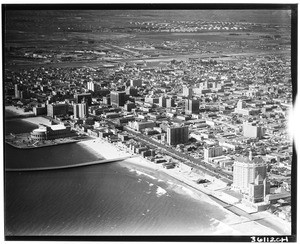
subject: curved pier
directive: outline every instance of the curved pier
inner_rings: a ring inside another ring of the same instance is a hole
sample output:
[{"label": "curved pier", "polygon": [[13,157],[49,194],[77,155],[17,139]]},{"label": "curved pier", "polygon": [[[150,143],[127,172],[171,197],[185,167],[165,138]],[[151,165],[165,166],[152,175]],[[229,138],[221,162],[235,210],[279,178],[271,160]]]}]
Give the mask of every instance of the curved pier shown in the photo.
[{"label": "curved pier", "polygon": [[38,171],[57,170],[64,169],[81,167],[94,165],[101,164],[111,163],[125,160],[129,158],[135,157],[137,156],[126,156],[128,157],[123,157],[111,159],[98,160],[85,163],[76,164],[72,165],[59,166],[45,167],[24,168],[6,168],[5,171],[8,172],[17,172],[34,171]]}]

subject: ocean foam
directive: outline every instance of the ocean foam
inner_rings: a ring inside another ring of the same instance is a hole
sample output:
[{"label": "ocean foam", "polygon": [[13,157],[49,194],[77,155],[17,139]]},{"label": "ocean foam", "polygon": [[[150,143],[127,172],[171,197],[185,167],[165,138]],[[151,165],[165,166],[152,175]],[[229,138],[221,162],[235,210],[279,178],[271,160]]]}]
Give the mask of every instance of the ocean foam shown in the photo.
[{"label": "ocean foam", "polygon": [[211,221],[212,221],[211,226],[212,226],[214,230],[213,231],[214,235],[241,235],[242,233],[234,229],[228,225],[219,221],[219,220],[212,218]]},{"label": "ocean foam", "polygon": [[134,172],[139,175],[143,175],[155,180],[157,180],[157,178],[151,175],[145,173],[137,170],[132,170],[132,169],[129,171]]},{"label": "ocean foam", "polygon": [[167,191],[162,188],[158,186],[156,192],[157,196],[159,197],[167,193]]}]

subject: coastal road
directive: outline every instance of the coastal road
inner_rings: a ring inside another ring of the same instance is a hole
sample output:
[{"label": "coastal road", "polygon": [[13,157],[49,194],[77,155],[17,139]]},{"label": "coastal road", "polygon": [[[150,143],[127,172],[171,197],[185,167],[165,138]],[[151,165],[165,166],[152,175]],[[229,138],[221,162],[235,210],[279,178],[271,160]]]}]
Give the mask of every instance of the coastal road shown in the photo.
[{"label": "coastal road", "polygon": [[154,147],[163,149],[167,154],[180,160],[181,160],[191,167],[194,167],[202,171],[219,179],[221,179],[228,183],[232,183],[232,176],[225,173],[221,171],[218,171],[213,167],[207,164],[204,165],[204,163],[190,156],[183,153],[177,151],[165,145],[155,141],[149,137],[142,134],[134,131],[125,126],[124,125],[124,130],[131,134],[133,136],[138,140],[139,140],[144,143]]}]

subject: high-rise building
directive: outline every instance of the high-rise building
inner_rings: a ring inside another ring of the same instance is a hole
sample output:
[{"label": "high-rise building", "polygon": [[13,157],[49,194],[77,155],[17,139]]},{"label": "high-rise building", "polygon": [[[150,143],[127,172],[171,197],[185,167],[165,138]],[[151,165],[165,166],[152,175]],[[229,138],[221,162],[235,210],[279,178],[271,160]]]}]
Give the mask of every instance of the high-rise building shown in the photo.
[{"label": "high-rise building", "polygon": [[127,95],[133,96],[137,96],[138,94],[138,90],[132,86],[128,86],[130,87],[127,87],[125,91]]},{"label": "high-rise building", "polygon": [[217,146],[213,146],[206,148],[204,148],[204,161],[207,162],[209,161],[209,158],[217,157],[222,155],[223,154],[223,150],[221,146],[219,146],[215,145]]},{"label": "high-rise building", "polygon": [[20,98],[20,91],[21,89],[19,84],[15,84],[15,98]]},{"label": "high-rise building", "polygon": [[111,101],[111,105],[120,106],[124,106],[124,105],[126,101],[126,94],[123,90],[122,92],[118,91],[112,91],[110,94]]},{"label": "high-rise building", "polygon": [[127,102],[124,106],[125,111],[131,112],[132,110],[132,109],[136,108],[136,104],[133,102]]},{"label": "high-rise building", "polygon": [[234,112],[239,114],[246,115],[246,116],[254,114],[258,112],[260,110],[256,111],[257,110],[247,108],[246,105],[245,101],[241,100],[239,100],[237,104],[237,107],[236,107]]},{"label": "high-rise building", "polygon": [[265,196],[269,193],[269,184],[267,180],[267,173],[266,164],[263,159],[258,157],[252,158],[252,153],[250,150],[249,158],[245,157],[237,157],[233,165],[233,181],[232,188],[237,191],[241,192],[247,200],[254,203],[264,201]]},{"label": "high-rise building", "polygon": [[159,102],[159,98],[152,96],[146,96],[145,99],[145,103],[146,103],[155,104],[153,103],[158,104]]},{"label": "high-rise building", "polygon": [[73,106],[73,110],[74,118],[77,119],[82,119],[88,117],[88,104],[84,102],[78,104],[74,104]]},{"label": "high-rise building", "polygon": [[30,98],[30,94],[28,90],[26,90],[26,87],[22,84],[15,84],[15,98],[25,99],[26,98]]},{"label": "high-rise building", "polygon": [[175,107],[175,102],[173,98],[169,98],[167,99],[166,100],[166,107],[168,108]]},{"label": "high-rise building", "polygon": [[254,123],[250,123],[244,122],[243,125],[243,134],[245,137],[254,138],[261,138],[264,134],[264,129],[262,127],[258,126]]},{"label": "high-rise building", "polygon": [[75,103],[81,103],[84,98],[85,102],[89,105],[87,106],[90,106],[92,102],[92,97],[91,93],[82,93],[80,94],[76,94],[74,95],[75,101]]},{"label": "high-rise building", "polygon": [[87,89],[94,92],[100,90],[101,86],[100,88],[100,85],[92,81],[88,81],[90,82],[87,82]]},{"label": "high-rise building", "polygon": [[193,97],[192,96],[193,89],[191,87],[187,87],[186,85],[184,86],[183,87],[183,96],[185,96],[189,98]]},{"label": "high-rise building", "polygon": [[170,145],[174,145],[187,143],[188,141],[189,131],[187,126],[184,126],[180,127],[168,127],[167,130],[167,143]]},{"label": "high-rise building", "polygon": [[110,96],[105,96],[107,97],[103,97],[103,103],[109,105],[111,104],[111,100]]},{"label": "high-rise building", "polygon": [[142,85],[142,80],[138,79],[134,80],[131,80],[130,82],[130,86],[137,87],[141,87]]},{"label": "high-rise building", "polygon": [[195,114],[199,113],[199,101],[197,100],[191,99],[187,99],[185,102],[185,110],[186,114]]},{"label": "high-rise building", "polygon": [[237,104],[237,109],[242,109],[246,108],[246,104],[245,101],[241,100],[239,100]]},{"label": "high-rise building", "polygon": [[163,97],[159,97],[159,106],[162,107],[166,107],[166,97],[162,96]]},{"label": "high-rise building", "polygon": [[53,117],[55,116],[59,116],[57,115],[63,116],[67,114],[68,110],[68,104],[64,103],[51,103],[53,104],[48,104],[47,107],[47,116]]}]

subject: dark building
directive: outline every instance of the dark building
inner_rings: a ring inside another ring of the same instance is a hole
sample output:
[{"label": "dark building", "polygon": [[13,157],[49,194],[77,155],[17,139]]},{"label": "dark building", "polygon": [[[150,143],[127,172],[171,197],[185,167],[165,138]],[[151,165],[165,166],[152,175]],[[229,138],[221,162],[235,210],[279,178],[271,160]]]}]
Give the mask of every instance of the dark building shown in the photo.
[{"label": "dark building", "polygon": [[91,93],[82,93],[80,94],[76,94],[74,95],[75,101],[75,103],[81,103],[83,99],[84,99],[86,103],[90,106],[92,102],[92,97]]},{"label": "dark building", "polygon": [[159,106],[162,107],[166,107],[166,99],[167,101],[166,97],[163,96],[159,98]]},{"label": "dark building", "polygon": [[141,87],[142,85],[142,80],[136,79],[138,80],[131,80],[130,82],[130,86],[137,87]]},{"label": "dark building", "polygon": [[15,98],[26,99],[26,98],[30,98],[30,94],[26,89],[26,87],[22,84],[15,84]]},{"label": "dark building", "polygon": [[112,91],[110,95],[111,101],[111,105],[120,106],[124,106],[124,105],[126,101],[126,94],[123,90],[122,92],[118,91]]},{"label": "dark building", "polygon": [[167,130],[167,143],[170,145],[174,145],[187,143],[188,141],[189,131],[187,126],[182,126],[184,127],[168,127]]},{"label": "dark building", "polygon": [[185,102],[185,110],[186,114],[195,114],[199,113],[199,101],[197,100],[191,99],[187,99]]},{"label": "dark building", "polygon": [[168,98],[166,101],[166,106],[167,108],[174,107],[175,107],[175,102],[173,98]]},{"label": "dark building", "polygon": [[138,90],[135,88],[131,86],[130,86],[126,89],[126,93],[127,95],[136,96],[138,95]]},{"label": "dark building", "polygon": [[124,109],[129,112],[133,111],[131,110],[137,107],[136,106],[135,103],[131,102],[127,102],[124,106]]},{"label": "dark building", "polygon": [[105,96],[107,97],[103,97],[103,103],[107,105],[110,105],[111,104],[111,100],[110,96]]},{"label": "dark building", "polygon": [[47,116],[53,117],[56,116],[60,115],[63,116],[67,114],[68,110],[68,104],[64,103],[56,103],[58,104],[52,103],[54,104],[48,104],[47,107]]},{"label": "dark building", "polygon": [[43,106],[35,106],[37,107],[33,107],[33,111],[36,116],[43,115],[47,114],[47,107]]}]

